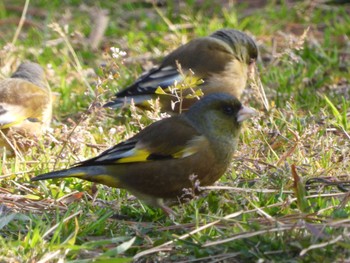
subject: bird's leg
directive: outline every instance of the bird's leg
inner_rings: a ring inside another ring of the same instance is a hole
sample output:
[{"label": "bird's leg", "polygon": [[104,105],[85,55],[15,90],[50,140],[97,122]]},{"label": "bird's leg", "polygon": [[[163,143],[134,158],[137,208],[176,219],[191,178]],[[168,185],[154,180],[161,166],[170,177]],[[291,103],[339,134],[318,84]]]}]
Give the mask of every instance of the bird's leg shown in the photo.
[{"label": "bird's leg", "polygon": [[164,204],[164,203],[163,199],[157,199],[156,201],[156,205],[160,208],[161,208],[163,212],[171,218],[174,219],[177,215],[171,208]]},{"label": "bird's leg", "polygon": [[159,207],[163,210],[164,214],[165,213],[171,218],[175,218],[177,215],[171,208],[165,205],[163,205]]}]

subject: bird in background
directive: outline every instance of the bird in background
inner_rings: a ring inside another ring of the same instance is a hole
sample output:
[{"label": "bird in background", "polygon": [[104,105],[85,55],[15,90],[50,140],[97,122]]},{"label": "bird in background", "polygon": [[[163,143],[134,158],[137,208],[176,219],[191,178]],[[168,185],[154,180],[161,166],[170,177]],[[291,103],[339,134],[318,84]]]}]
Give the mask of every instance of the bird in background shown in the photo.
[{"label": "bird in background", "polygon": [[178,48],[165,57],[160,65],[143,74],[131,85],[115,94],[116,98],[112,101],[105,104],[104,107],[119,108],[129,104],[133,101],[136,106],[149,108],[148,100],[159,98],[162,111],[170,112],[179,111],[179,94],[171,94],[171,87],[176,83],[181,83],[186,78],[190,79],[190,83],[196,83],[195,87],[191,89],[186,89],[182,91],[181,110],[185,110],[198,100],[196,94],[199,87],[204,96],[211,93],[224,92],[235,96],[239,99],[247,83],[248,75],[251,67],[253,67],[258,56],[258,49],[256,44],[252,38],[246,34],[240,31],[232,29],[221,29],[207,37],[197,38]]},{"label": "bird in background", "polygon": [[0,81],[0,143],[1,151],[5,148],[7,153],[11,155],[17,151],[26,150],[25,146],[22,147],[17,143],[14,135],[19,134],[25,138],[34,140],[40,137],[45,130],[49,128],[52,116],[52,98],[51,91],[45,77],[43,68],[36,63],[30,62],[23,62],[18,68],[11,77]]},{"label": "bird in background", "polygon": [[34,177],[32,181],[60,178],[74,177],[118,188],[124,188],[140,199],[151,205],[159,207],[168,214],[172,214],[172,210],[168,206],[169,202],[180,200],[186,196],[183,190],[194,186],[190,176],[194,176],[201,186],[211,185],[221,177],[225,172],[232,159],[232,155],[236,149],[242,122],[252,116],[256,112],[248,107],[242,106],[238,99],[229,94],[221,93],[212,93],[197,102],[187,111],[181,114],[160,120],[148,126],[133,137],[105,151],[96,157],[76,164],[72,168],[51,172]]}]

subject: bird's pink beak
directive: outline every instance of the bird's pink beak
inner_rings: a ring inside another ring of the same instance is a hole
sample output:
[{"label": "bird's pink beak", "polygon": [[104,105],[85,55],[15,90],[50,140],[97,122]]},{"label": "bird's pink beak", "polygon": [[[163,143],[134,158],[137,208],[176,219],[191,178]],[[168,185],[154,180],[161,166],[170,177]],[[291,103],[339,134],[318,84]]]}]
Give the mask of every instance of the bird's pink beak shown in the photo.
[{"label": "bird's pink beak", "polygon": [[248,107],[244,106],[242,106],[242,108],[238,111],[237,118],[237,122],[243,122],[243,121],[248,119],[254,116],[255,115],[257,115],[257,112],[254,110]]}]

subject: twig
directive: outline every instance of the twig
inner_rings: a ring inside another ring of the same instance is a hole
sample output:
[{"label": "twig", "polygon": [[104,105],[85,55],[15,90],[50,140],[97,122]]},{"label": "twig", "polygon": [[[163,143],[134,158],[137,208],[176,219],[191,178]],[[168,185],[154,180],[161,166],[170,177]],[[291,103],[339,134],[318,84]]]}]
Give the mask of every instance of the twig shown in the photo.
[{"label": "twig", "polygon": [[[299,255],[301,256],[305,255],[308,251],[319,248],[322,248],[335,243],[343,239],[344,239],[342,235],[340,235],[335,238],[331,240],[326,242],[313,245],[312,245],[307,248],[302,250]],[[350,236],[349,234],[348,236]]]},{"label": "twig", "polygon": [[14,45],[15,45],[15,44],[17,40],[24,23],[26,19],[26,16],[30,0],[26,0],[25,3],[20,20],[14,36],[11,44]]}]

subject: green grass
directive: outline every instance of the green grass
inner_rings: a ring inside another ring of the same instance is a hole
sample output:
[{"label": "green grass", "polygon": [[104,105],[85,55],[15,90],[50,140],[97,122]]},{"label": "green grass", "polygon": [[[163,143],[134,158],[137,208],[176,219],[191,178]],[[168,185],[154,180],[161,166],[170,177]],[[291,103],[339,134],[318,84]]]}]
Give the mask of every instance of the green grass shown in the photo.
[{"label": "green grass", "polygon": [[[7,77],[17,62],[27,59],[36,60],[46,68],[46,75],[53,91],[59,94],[55,103],[53,131],[22,157],[10,158],[1,155],[0,198],[0,262],[57,262],[61,259],[66,262],[129,262],[133,260],[141,262],[198,262],[300,262],[344,262],[350,259],[349,219],[350,215],[349,194],[350,166],[349,108],[350,84],[349,57],[350,5],[329,5],[306,1],[276,4],[274,0],[256,10],[249,5],[214,4],[210,1],[185,1],[179,6],[171,2],[156,8],[151,3],[140,1],[87,1],[85,6],[79,1],[32,1],[29,5],[29,22],[25,23],[14,46],[10,46],[21,15],[22,1],[4,1],[0,2],[0,77]],[[250,33],[256,38],[260,50],[259,71],[271,108],[269,112],[264,111],[253,90],[248,88],[242,99],[245,103],[260,110],[260,116],[245,124],[239,147],[230,169],[204,196],[173,208],[178,215],[175,219],[167,218],[161,211],[144,205],[125,191],[72,179],[44,182],[30,182],[31,177],[50,170],[68,167],[74,163],[94,156],[103,150],[133,135],[159,117],[156,113],[128,111],[121,113],[103,110],[95,106],[105,102],[118,90],[129,84],[145,69],[156,63],[171,50],[197,36],[205,36],[222,27],[233,27]],[[88,14],[98,7],[109,10],[110,21],[100,47],[93,52],[86,41],[95,22]],[[109,49],[113,46],[127,52],[127,56],[114,59]],[[301,36],[309,26],[309,30],[303,42]]]}]

